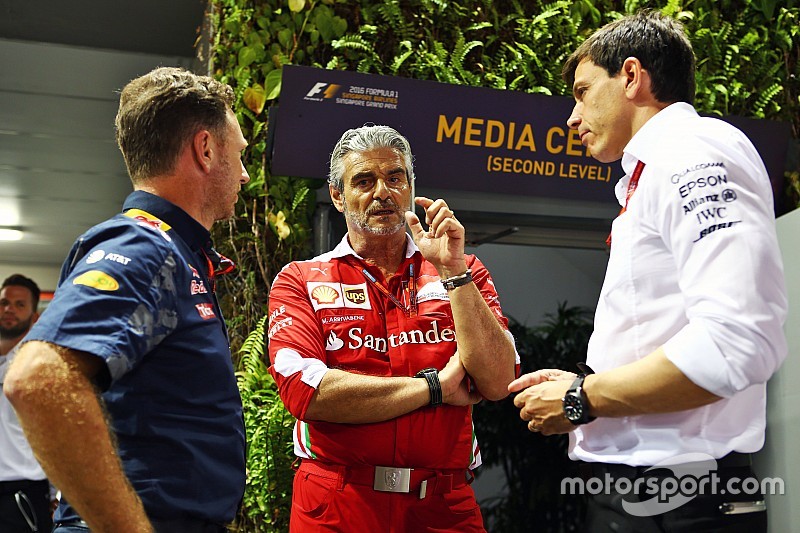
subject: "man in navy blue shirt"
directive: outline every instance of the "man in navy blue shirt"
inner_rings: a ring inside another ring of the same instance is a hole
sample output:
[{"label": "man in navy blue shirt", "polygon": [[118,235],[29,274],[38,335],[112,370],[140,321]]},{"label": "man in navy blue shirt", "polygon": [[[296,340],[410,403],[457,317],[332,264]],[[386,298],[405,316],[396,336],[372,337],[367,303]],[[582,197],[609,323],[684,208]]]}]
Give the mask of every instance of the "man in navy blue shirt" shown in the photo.
[{"label": "man in navy blue shirt", "polygon": [[230,265],[212,249],[209,230],[214,222],[232,216],[241,186],[250,180],[240,158],[246,143],[231,107],[234,92],[227,85],[175,68],[160,68],[130,82],[122,91],[116,123],[117,138],[135,190],[125,201],[122,213],[90,229],[75,242],[65,262],[54,299],[24,340],[6,379],[4,391],[14,406],[27,436],[48,477],[64,496],[55,515],[56,531],[219,533],[235,516],[245,485],[245,443],[241,404],[234,376],[226,329],[214,292],[216,275]]}]

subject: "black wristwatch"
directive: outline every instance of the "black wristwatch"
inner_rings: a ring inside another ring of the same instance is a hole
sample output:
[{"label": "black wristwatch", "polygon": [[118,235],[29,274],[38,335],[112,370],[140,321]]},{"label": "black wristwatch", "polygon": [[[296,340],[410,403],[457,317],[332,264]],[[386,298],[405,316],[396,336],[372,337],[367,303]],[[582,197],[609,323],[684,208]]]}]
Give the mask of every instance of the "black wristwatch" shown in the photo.
[{"label": "black wristwatch", "polygon": [[563,398],[562,403],[565,416],[573,425],[580,425],[588,423],[596,419],[589,415],[589,406],[584,392],[583,385],[586,375],[580,375],[575,379]]},{"label": "black wristwatch", "polygon": [[419,378],[424,378],[428,385],[430,393],[430,401],[429,405],[434,408],[443,404],[443,398],[441,386],[438,375],[438,370],[432,367],[423,369],[416,373],[414,377]]}]

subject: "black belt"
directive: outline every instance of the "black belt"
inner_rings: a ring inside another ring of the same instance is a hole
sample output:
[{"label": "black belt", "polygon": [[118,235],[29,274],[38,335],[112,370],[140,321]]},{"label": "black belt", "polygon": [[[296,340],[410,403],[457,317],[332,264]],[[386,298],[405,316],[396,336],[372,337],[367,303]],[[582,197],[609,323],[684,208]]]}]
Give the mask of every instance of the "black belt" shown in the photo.
[{"label": "black belt", "polygon": [[[654,468],[653,466],[632,466],[623,464],[591,462],[580,462],[579,469],[583,477],[596,477],[601,476],[607,473],[611,476],[617,478],[626,478],[633,479],[641,477],[645,475],[656,475],[656,471],[660,469],[670,470],[673,468],[680,468],[688,466],[690,464],[660,465]],[[735,468],[748,467],[752,466],[752,455],[748,453],[732,452],[722,458],[716,460],[716,470],[731,468]]]},{"label": "black belt", "polygon": [[[201,519],[187,518],[181,518],[179,519],[163,520],[151,519],[151,523],[156,533],[223,533],[227,532],[227,528],[222,525]],[[61,521],[55,523],[55,527],[65,526],[64,527],[78,526],[88,528],[88,524],[84,521],[80,519]]]},{"label": "black belt", "polygon": [[30,489],[41,489],[49,492],[49,483],[47,479],[42,480],[22,480],[0,481],[0,494],[13,494],[20,490],[24,491]]}]

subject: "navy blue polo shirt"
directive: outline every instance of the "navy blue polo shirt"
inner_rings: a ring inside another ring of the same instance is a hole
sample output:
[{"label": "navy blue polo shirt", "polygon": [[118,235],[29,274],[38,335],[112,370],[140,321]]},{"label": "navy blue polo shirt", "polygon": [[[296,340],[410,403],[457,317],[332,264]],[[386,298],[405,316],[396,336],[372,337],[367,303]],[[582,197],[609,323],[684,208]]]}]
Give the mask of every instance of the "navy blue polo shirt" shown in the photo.
[{"label": "navy blue polo shirt", "polygon": [[[137,190],[127,198],[122,213],[90,229],[76,241],[64,264],[54,299],[28,334],[26,340],[40,340],[101,357],[109,371],[100,384],[125,472],[152,518],[194,517],[224,524],[234,518],[245,487],[245,441],[241,402],[234,375],[226,329],[213,290],[207,255],[213,257],[209,231],[177,206],[155,195]],[[69,504],[61,503],[55,520],[78,518]]]}]

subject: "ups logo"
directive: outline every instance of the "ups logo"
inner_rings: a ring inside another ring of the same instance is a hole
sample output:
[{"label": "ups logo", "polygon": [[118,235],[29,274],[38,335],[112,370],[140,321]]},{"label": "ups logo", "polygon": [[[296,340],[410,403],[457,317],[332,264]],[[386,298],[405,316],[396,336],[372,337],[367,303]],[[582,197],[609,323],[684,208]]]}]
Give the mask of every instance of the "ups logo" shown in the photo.
[{"label": "ups logo", "polygon": [[366,300],[366,294],[364,289],[359,288],[357,289],[348,289],[344,291],[345,298],[349,301],[358,304],[363,304]]}]

